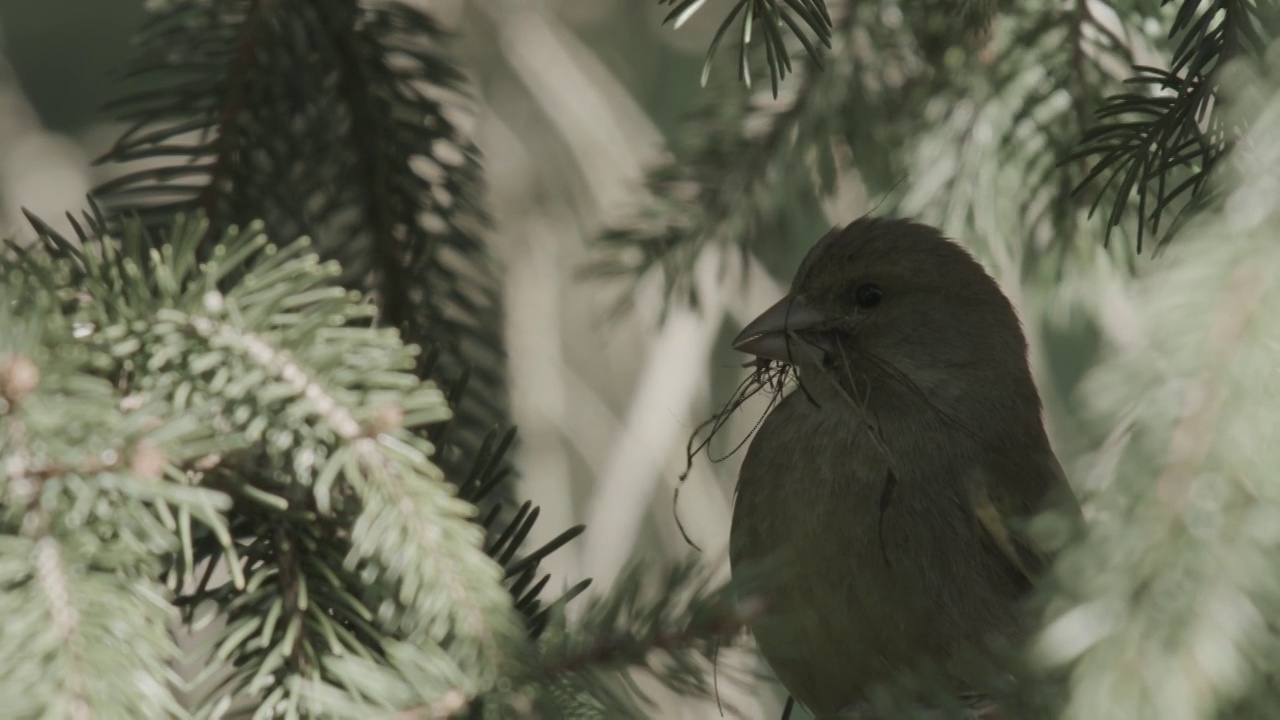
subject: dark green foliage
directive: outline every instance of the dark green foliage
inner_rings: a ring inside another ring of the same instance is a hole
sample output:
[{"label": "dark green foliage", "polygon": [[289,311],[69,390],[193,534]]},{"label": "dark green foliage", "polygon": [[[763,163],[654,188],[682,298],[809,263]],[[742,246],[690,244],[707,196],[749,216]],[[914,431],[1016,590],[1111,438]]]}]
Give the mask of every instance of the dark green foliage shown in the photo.
[{"label": "dark green foliage", "polygon": [[1171,234],[1160,235],[1162,219],[1192,206],[1205,191],[1220,158],[1248,128],[1225,125],[1222,119],[1218,71],[1235,57],[1261,59],[1274,29],[1275,8],[1266,0],[1182,0],[1167,35],[1174,48],[1169,69],[1134,65],[1134,75],[1125,81],[1132,89],[1110,95],[1096,113],[1097,125],[1087,128],[1070,160],[1088,159],[1092,166],[1080,187],[1099,182],[1103,185],[1092,205],[1096,208],[1108,190],[1113,202],[1107,216],[1107,231],[1125,221],[1128,204],[1137,195],[1136,250],[1141,252],[1148,227],[1162,246]]},{"label": "dark green foliage", "polygon": [[539,674],[528,688],[536,718],[650,718],[648,697],[628,676],[618,674],[642,670],[668,688],[684,695],[708,697],[716,692],[709,672],[720,647],[729,645],[761,607],[752,594],[760,589],[760,577],[737,578],[732,585],[717,585],[697,563],[687,560],[678,562],[658,576],[635,566],[618,579],[608,596],[590,600],[572,627],[557,614],[539,650]]},{"label": "dark green foliage", "polygon": [[209,217],[212,238],[228,226],[261,219],[272,238],[311,237],[322,257],[342,262],[345,285],[371,294],[378,304],[378,324],[397,328],[406,340],[426,348],[433,378],[449,388],[465,374],[470,391],[458,397],[457,415],[438,460],[452,478],[465,473],[486,433],[505,422],[498,289],[493,261],[477,237],[486,220],[479,205],[480,177],[475,149],[455,124],[464,102],[462,76],[439,47],[446,35],[428,15],[400,2],[361,5],[351,0],[286,0],[282,2],[177,0],[155,15],[140,34],[137,55],[123,74],[138,88],[108,106],[111,112],[131,125],[101,161],[123,165],[123,174],[97,188],[96,196],[110,208],[164,224],[173,213],[200,210]]},{"label": "dark green foliage", "polygon": [[[539,508],[526,500],[511,518],[501,518],[506,526],[499,532],[497,522],[505,507],[495,503],[480,521],[489,538],[485,551],[502,566],[518,611],[524,616],[530,637],[537,639],[545,628],[547,609],[539,598],[550,579],[545,573],[539,579],[538,564],[542,559],[582,534],[586,527],[580,524],[567,529],[530,554],[517,555],[539,515]],[[493,434],[486,438],[476,456],[471,472],[459,485],[459,496],[477,505],[483,505],[491,492],[510,476],[510,470],[501,464],[516,434],[512,429],[499,439]],[[591,581],[586,580],[556,601],[563,603],[586,588]]]},{"label": "dark green foliage", "polygon": [[[815,40],[830,49],[832,19],[824,0],[737,0],[718,28],[711,42],[703,65],[702,84],[706,85],[714,56],[736,20],[739,24],[739,49],[737,61],[739,77],[747,87],[751,85],[751,71],[749,55],[753,38],[761,38],[764,45],[773,97],[777,96],[780,82],[792,71],[791,54],[783,34],[785,28],[804,48],[813,62],[820,63],[820,52],[814,43]],[[677,28],[704,5],[707,0],[660,0],[661,4],[670,4],[674,6],[664,19],[664,23],[671,22]]]}]

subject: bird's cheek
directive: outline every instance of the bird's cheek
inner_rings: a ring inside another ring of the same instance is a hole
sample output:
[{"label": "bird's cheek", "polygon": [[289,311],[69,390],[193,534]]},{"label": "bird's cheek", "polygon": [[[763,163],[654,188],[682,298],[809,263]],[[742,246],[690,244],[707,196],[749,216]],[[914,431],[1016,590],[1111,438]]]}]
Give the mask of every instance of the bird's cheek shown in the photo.
[{"label": "bird's cheek", "polygon": [[845,368],[852,363],[859,354],[859,340],[850,333],[841,333],[829,335],[827,341],[823,346],[824,353],[823,358],[824,367],[829,370]]},{"label": "bird's cheek", "polygon": [[805,336],[804,341],[817,351],[816,358],[824,369],[829,369],[837,365],[841,354],[838,345],[838,339],[827,333],[813,333]]}]

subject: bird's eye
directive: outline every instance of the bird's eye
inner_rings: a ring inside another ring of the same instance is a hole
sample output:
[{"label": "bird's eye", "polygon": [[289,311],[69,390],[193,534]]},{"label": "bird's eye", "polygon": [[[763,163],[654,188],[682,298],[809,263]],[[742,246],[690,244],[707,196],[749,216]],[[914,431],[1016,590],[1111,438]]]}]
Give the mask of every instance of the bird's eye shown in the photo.
[{"label": "bird's eye", "polygon": [[860,307],[867,308],[873,307],[879,303],[883,296],[883,291],[879,286],[873,283],[866,283],[857,287],[855,294],[855,300]]}]

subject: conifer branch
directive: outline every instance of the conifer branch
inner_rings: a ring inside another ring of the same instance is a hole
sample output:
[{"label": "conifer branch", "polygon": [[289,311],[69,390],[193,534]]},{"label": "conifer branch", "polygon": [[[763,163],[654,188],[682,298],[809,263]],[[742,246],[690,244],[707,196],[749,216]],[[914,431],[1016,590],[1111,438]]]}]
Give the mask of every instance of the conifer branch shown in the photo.
[{"label": "conifer branch", "polygon": [[630,674],[642,671],[681,695],[710,696],[714,690],[707,673],[719,650],[729,647],[750,621],[764,611],[762,575],[743,574],[727,585],[716,585],[697,563],[688,560],[676,562],[659,577],[650,576],[644,567],[634,566],[622,574],[608,595],[590,600],[582,610],[580,619],[570,625],[558,617],[553,632],[542,641],[535,673],[523,682],[520,690],[544,716],[644,717],[645,696],[636,690]]},{"label": "conifer branch", "polygon": [[[177,248],[194,248],[207,234],[207,223],[178,221],[167,233],[147,237],[137,223],[119,241],[86,235],[73,244],[41,225],[46,255],[25,254],[13,266],[40,282],[42,293],[56,297],[69,284],[78,337],[64,324],[65,341],[85,347],[113,412],[127,406],[136,426],[158,425],[154,455],[182,439],[168,483],[157,476],[155,457],[140,465],[147,443],[133,442],[139,451],[115,454],[109,464],[87,462],[27,463],[33,469],[78,469],[100,477],[115,463],[125,470],[152,469],[129,489],[145,501],[174,504],[178,509],[104,518],[109,524],[143,516],[155,527],[174,590],[200,565],[226,564],[233,581],[210,587],[207,573],[192,593],[178,592],[177,603],[190,609],[212,599],[227,612],[228,626],[219,634],[209,672],[234,667],[204,700],[212,706],[234,698],[256,697],[265,707],[300,708],[308,703],[300,678],[342,686],[347,700],[382,703],[373,689],[330,674],[329,657],[350,654],[386,664],[386,644],[400,639],[435,647],[466,682],[452,684],[471,697],[490,686],[522,645],[522,633],[498,567],[482,550],[483,529],[468,521],[473,507],[453,497],[431,457],[432,447],[411,429],[449,418],[443,393],[413,375],[414,353],[391,332],[366,326],[370,308],[332,282],[339,270],[307,253],[306,240],[277,249],[261,235],[259,226],[229,230],[201,266]],[[20,390],[12,361],[5,377],[8,394]],[[235,501],[211,504],[202,493]],[[198,439],[201,432],[217,435],[214,443]]]},{"label": "conifer branch", "polygon": [[827,68],[805,70],[793,90],[772,106],[737,88],[719,89],[689,122],[686,137],[673,160],[653,170],[647,179],[649,203],[631,218],[603,233],[597,240],[597,259],[586,269],[589,275],[637,278],[660,270],[668,293],[695,302],[690,275],[694,260],[706,244],[726,244],[749,252],[768,239],[786,236],[795,223],[794,206],[804,206],[835,183],[838,152],[848,146],[877,183],[893,175],[885,150],[892,139],[860,127],[855,133],[831,121],[836,116],[858,117],[881,128],[891,128],[897,86],[885,78],[909,76],[915,62],[903,31],[878,28],[876,34],[854,36],[860,23],[876,16],[876,7],[833,11],[832,47]]},{"label": "conifer branch", "polygon": [[1134,89],[1109,95],[1096,112],[1097,124],[1085,130],[1069,160],[1090,159],[1094,164],[1077,189],[1102,185],[1091,210],[1097,208],[1105,192],[1113,199],[1106,220],[1107,235],[1125,220],[1132,198],[1136,197],[1136,251],[1141,253],[1147,232],[1155,235],[1160,248],[1172,238],[1172,229],[1161,235],[1162,221],[1168,216],[1176,217],[1202,199],[1219,161],[1246,128],[1224,126],[1220,116],[1219,70],[1237,56],[1261,59],[1265,49],[1263,12],[1250,0],[1183,0],[1169,30],[1167,39],[1175,44],[1168,68],[1134,65],[1134,73],[1126,82]]}]

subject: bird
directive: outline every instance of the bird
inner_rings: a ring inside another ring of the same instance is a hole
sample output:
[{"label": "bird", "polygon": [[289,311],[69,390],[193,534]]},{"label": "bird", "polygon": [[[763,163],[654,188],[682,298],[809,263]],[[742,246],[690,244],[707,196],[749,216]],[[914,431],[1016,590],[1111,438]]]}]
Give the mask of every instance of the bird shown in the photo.
[{"label": "bird", "polygon": [[[1030,631],[1023,603],[1052,560],[1028,533],[1028,520],[1050,510],[1077,522],[1081,512],[1044,428],[1041,400],[1029,366],[1027,343],[1015,309],[994,279],[969,252],[934,228],[907,219],[862,217],[821,237],[802,260],[787,294],[744,328],[731,344],[738,351],[792,366],[799,381],[760,423],[741,465],[734,497],[729,552],[733,575],[768,566],[771,574],[765,609],[750,625],[760,651],[790,696],[820,719],[868,711],[871,691],[918,667],[946,668],[968,649],[996,639],[1016,643]],[[955,673],[945,673],[948,691],[959,697],[972,691]]]}]

